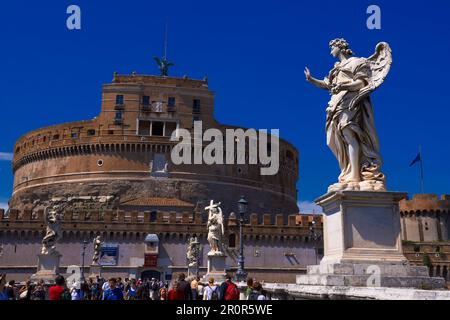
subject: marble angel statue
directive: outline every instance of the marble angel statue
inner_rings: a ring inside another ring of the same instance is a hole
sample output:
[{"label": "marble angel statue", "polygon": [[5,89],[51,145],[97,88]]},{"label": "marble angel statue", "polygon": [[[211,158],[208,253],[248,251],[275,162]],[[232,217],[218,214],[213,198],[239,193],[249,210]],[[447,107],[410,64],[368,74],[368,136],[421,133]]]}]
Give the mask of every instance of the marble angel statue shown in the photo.
[{"label": "marble angel statue", "polygon": [[188,262],[188,267],[197,267],[198,265],[200,250],[200,244],[198,241],[197,237],[191,237],[189,240],[188,245],[188,249],[186,255]]},{"label": "marble angel statue", "polygon": [[44,218],[46,225],[46,233],[42,241],[42,245],[41,254],[57,254],[56,247],[56,243],[61,236],[61,217],[62,207],[56,204],[47,208],[45,212]]},{"label": "marble angel statue", "polygon": [[219,255],[223,254],[221,248],[222,248],[222,244],[224,232],[224,228],[223,217],[222,211],[220,207],[221,202],[214,204],[212,200],[210,205],[204,209],[209,211],[207,224],[208,234],[207,239],[209,243],[211,249],[208,255]]},{"label": "marble angel statue", "polygon": [[100,256],[101,254],[101,250],[103,243],[101,236],[100,235],[93,239],[94,251],[94,253],[92,259],[92,265],[99,265]]},{"label": "marble angel statue", "polygon": [[390,46],[384,42],[377,44],[374,54],[368,58],[352,57],[352,52],[346,39],[337,39],[330,41],[331,55],[339,60],[324,80],[319,80],[311,76],[309,69],[305,68],[306,80],[318,87],[330,91],[331,97],[327,107],[326,128],[327,144],[337,159],[341,170],[338,182],[330,186],[328,191],[349,190],[374,191],[385,191],[385,175],[381,172],[382,160],[379,150],[379,142],[374,123],[374,117],[370,94],[382,84],[390,69],[392,62],[392,54]]}]

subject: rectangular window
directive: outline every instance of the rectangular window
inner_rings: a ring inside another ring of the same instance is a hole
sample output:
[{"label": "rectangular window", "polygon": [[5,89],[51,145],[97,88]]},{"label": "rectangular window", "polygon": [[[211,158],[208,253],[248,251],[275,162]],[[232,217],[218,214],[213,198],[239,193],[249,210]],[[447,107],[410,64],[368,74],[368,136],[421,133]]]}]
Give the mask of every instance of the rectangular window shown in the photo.
[{"label": "rectangular window", "polygon": [[175,130],[176,130],[177,124],[176,122],[166,122],[165,125],[165,136],[170,137]]},{"label": "rectangular window", "polygon": [[74,138],[72,139],[77,138],[78,134],[74,132],[71,133],[71,138]]},{"label": "rectangular window", "polygon": [[146,121],[140,120],[138,124],[138,135],[149,136],[150,134],[150,121]]},{"label": "rectangular window", "polygon": [[87,135],[90,136],[95,136],[96,131],[94,129],[90,129],[88,130],[87,131]]},{"label": "rectangular window", "polygon": [[59,140],[60,139],[60,135],[58,134],[54,134],[56,135],[53,135],[52,139],[55,140]]},{"label": "rectangular window", "polygon": [[163,136],[164,126],[164,122],[157,121],[153,121],[155,122],[152,122],[152,130],[151,135],[154,136]]},{"label": "rectangular window", "polygon": [[150,104],[150,98],[149,96],[145,96],[145,94],[142,98],[142,105],[146,107],[148,107]]},{"label": "rectangular window", "polygon": [[114,122],[116,125],[119,125],[123,123],[123,115],[121,111],[119,111],[115,113],[115,117]]},{"label": "rectangular window", "polygon": [[176,101],[175,97],[169,97],[168,100],[168,107],[175,107],[176,103]]},{"label": "rectangular window", "polygon": [[124,103],[124,96],[122,95],[116,95],[116,105],[123,105]]},{"label": "rectangular window", "polygon": [[194,99],[193,102],[193,113],[200,113],[200,99]]}]

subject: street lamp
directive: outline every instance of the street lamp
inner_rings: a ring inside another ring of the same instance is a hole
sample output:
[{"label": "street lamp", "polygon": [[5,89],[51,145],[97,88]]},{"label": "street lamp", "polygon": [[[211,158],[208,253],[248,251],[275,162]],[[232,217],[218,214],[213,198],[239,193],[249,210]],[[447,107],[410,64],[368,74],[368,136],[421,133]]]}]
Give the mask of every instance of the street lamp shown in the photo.
[{"label": "street lamp", "polygon": [[244,281],[246,280],[247,274],[244,269],[244,255],[243,251],[244,247],[243,242],[243,230],[244,220],[245,214],[247,211],[248,202],[245,199],[243,195],[240,200],[238,202],[238,212],[240,216],[239,224],[240,240],[240,251],[238,261],[238,269],[236,273],[236,277],[237,281]]},{"label": "street lamp", "polygon": [[310,236],[311,238],[314,242],[313,248],[315,252],[315,255],[316,265],[318,264],[317,257],[318,259],[318,254],[317,241],[321,239],[321,234],[316,232],[316,222],[313,217],[312,225],[310,228]]},{"label": "street lamp", "polygon": [[85,282],[84,271],[85,252],[88,242],[85,239],[83,242],[82,260],[81,277],[80,282],[83,283]]}]

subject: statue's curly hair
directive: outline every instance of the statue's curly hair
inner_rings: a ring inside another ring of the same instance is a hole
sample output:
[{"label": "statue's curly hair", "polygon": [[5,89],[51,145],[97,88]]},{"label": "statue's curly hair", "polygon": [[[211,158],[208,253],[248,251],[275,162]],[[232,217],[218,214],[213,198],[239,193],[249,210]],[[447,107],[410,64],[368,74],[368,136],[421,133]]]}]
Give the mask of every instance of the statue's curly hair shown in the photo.
[{"label": "statue's curly hair", "polygon": [[344,54],[352,56],[353,52],[350,48],[349,44],[348,43],[345,39],[341,38],[337,38],[337,39],[332,40],[329,42],[329,46],[332,48],[334,47],[338,47]]}]

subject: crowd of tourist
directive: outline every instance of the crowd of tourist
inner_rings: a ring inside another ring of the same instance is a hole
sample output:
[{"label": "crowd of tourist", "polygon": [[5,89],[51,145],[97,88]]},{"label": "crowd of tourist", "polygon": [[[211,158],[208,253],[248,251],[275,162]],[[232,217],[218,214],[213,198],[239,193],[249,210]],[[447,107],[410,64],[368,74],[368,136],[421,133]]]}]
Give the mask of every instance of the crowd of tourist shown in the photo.
[{"label": "crowd of tourist", "polygon": [[230,275],[227,275],[224,282],[217,284],[213,278],[209,278],[207,283],[202,282],[199,277],[186,278],[185,274],[181,273],[176,280],[171,283],[162,281],[154,278],[150,279],[133,279],[109,278],[107,281],[101,277],[91,278],[86,282],[80,284],[67,282],[62,275],[57,276],[53,285],[48,286],[41,280],[36,283],[29,281],[22,285],[17,285],[13,279],[6,283],[6,275],[0,274],[0,300],[170,300],[238,300],[242,299],[249,300],[267,300],[266,294],[260,283],[249,278],[247,282],[247,287],[242,295]]}]

